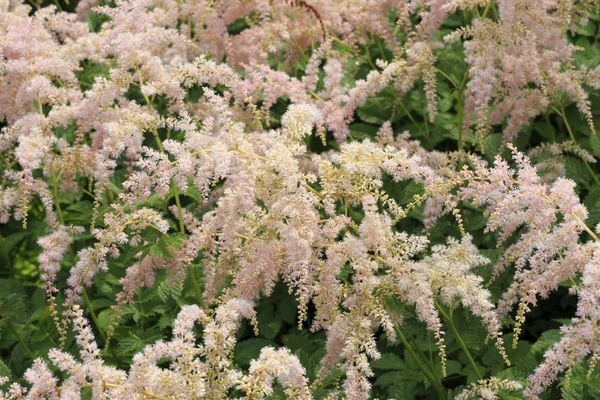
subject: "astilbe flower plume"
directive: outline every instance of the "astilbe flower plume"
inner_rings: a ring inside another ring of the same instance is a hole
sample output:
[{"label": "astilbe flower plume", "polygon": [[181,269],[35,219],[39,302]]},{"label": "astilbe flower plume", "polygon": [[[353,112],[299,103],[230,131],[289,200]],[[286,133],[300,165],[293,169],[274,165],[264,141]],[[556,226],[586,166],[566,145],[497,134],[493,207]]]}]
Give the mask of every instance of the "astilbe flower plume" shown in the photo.
[{"label": "astilbe flower plume", "polygon": [[[383,1],[178,1],[118,0],[112,8],[92,0],[78,3],[77,14],[59,12],[52,6],[35,11],[13,0],[0,2],[0,117],[7,122],[0,132],[3,174],[0,190],[0,223],[13,218],[26,224],[31,205],[40,200],[50,231],[37,241],[43,251],[38,259],[46,292],[64,343],[69,322],[75,331],[80,358],[56,348],[48,353],[50,361],[68,377],[61,381],[41,358],[24,374],[31,388],[12,385],[2,398],[78,398],[83,388],[92,387],[93,398],[225,398],[235,389],[251,398],[269,397],[276,378],[289,398],[310,399],[309,383],[300,361],[286,349],[264,348],[246,373],[232,363],[237,331],[245,317],[256,324],[253,302],[271,294],[277,282],[283,280],[298,301],[298,326],[303,327],[314,304],[310,329],[325,331],[327,340],[318,380],[337,367],[345,373],[340,388],[348,399],[368,399],[374,374],[369,361],[379,358],[378,329],[394,342],[404,323],[388,304],[390,296],[415,309],[417,317],[435,337],[442,369],[445,375],[444,309],[460,305],[481,319],[506,364],[501,321],[516,307],[515,345],[528,310],[566,280],[583,274],[577,315],[531,378],[525,393],[535,399],[561,372],[589,354],[598,360],[596,245],[580,241],[587,213],[574,191],[574,182],[559,176],[540,177],[526,155],[513,149],[514,168],[498,156],[492,166],[472,155],[428,151],[407,133],[395,134],[392,121],[384,123],[374,140],[350,141],[350,124],[369,98],[391,88],[402,98],[423,80],[429,121],[436,123],[438,55],[452,39],[464,39],[465,61],[469,66],[462,83],[445,76],[459,93],[461,132],[474,128],[481,140],[492,125],[505,121],[504,143],[512,141],[523,125],[567,94],[593,127],[589,102],[582,84],[598,87],[598,69],[578,70],[571,65],[575,49],[565,35],[582,15],[567,2],[498,1],[499,19],[488,18],[493,2],[421,0]],[[134,300],[137,289],[154,286],[160,270],[165,270],[171,285],[182,284],[193,264],[201,259],[205,290],[197,296],[199,305],[184,306],[175,321],[172,340],[153,343],[135,355],[129,372],[105,364],[80,305],[86,290],[118,261],[123,261],[114,311]],[[514,279],[496,307],[475,268],[488,264],[468,234],[431,247],[428,237],[399,231],[397,223],[425,201],[425,226],[430,229],[444,212],[453,214],[462,232],[461,202],[483,209],[487,232],[498,232],[498,246],[517,235],[519,240],[507,246],[494,267],[493,279],[514,265]],[[347,65],[357,61],[350,55],[369,48],[372,37],[381,38],[395,58],[380,61],[361,79],[349,84]],[[74,227],[65,220],[60,195],[84,192],[93,199],[93,221]],[[483,14],[438,42],[437,35],[445,18],[458,10],[485,7]],[[492,398],[500,388],[516,389],[517,383],[490,378],[464,392]],[[410,182],[426,188],[406,205],[387,192],[387,180],[398,186]],[[327,147],[330,132],[340,150],[313,154],[304,141],[313,134]],[[90,63],[105,71],[84,87],[79,77],[81,65]],[[64,256],[85,231],[92,238],[68,266]],[[56,303],[61,265],[68,270],[61,321]],[[171,238],[176,225],[177,245],[167,246],[168,258],[143,251]],[[95,33],[84,20],[90,8],[108,19]],[[280,102],[290,102],[279,121],[272,120],[272,108]],[[181,206],[181,198],[196,191],[201,206]],[[192,330],[197,321],[203,326],[203,344],[197,345]],[[292,76],[293,64],[307,62],[303,78]],[[242,19],[246,28],[231,34],[227,27]],[[388,18],[392,11],[398,18],[395,28]],[[175,200],[161,212],[155,205]],[[582,157],[590,156],[574,145],[572,150]],[[350,211],[359,209],[363,215],[356,219]]]},{"label": "astilbe flower plume", "polygon": [[[36,359],[33,366],[25,373],[25,378],[33,385],[28,389],[13,385],[8,392],[0,392],[3,399],[38,398],[78,398],[83,387],[92,387],[92,399],[135,398],[139,396],[149,398],[167,398],[176,397],[190,399],[225,399],[229,388],[235,386],[246,392],[248,399],[261,399],[272,392],[273,376],[283,385],[290,398],[305,399],[310,398],[304,369],[296,357],[285,350],[263,349],[259,358],[252,361],[247,375],[233,367],[230,362],[230,353],[236,343],[234,334],[243,318],[252,318],[254,314],[251,302],[234,298],[216,309],[214,319],[207,315],[196,305],[183,307],[174,323],[172,340],[168,342],[160,341],[148,346],[134,357],[130,371],[126,372],[104,364],[87,320],[82,317],[83,311],[78,305],[73,307],[76,339],[80,349],[81,362],[69,354],[57,349],[49,351],[50,360],[61,370],[69,374],[68,378],[60,382],[42,359]],[[193,331],[196,321],[204,325],[204,343],[197,346]],[[166,358],[172,360],[168,368],[157,366]]]}]

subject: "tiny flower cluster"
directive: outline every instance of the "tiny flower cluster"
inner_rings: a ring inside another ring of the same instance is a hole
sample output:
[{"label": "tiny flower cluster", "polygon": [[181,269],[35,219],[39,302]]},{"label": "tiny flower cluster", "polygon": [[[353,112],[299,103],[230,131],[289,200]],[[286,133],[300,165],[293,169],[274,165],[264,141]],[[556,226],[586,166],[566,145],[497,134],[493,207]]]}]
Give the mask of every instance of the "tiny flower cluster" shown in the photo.
[{"label": "tiny flower cluster", "polygon": [[[16,220],[26,228],[30,216],[43,216],[45,233],[36,238],[41,250],[37,262],[62,347],[73,329],[79,357],[57,347],[44,358],[36,358],[24,375],[29,387],[13,384],[0,394],[1,399],[78,399],[87,387],[94,399],[225,399],[235,393],[247,399],[265,399],[279,389],[290,399],[309,399],[331,371],[340,370],[343,376],[326,395],[330,398],[369,399],[374,385],[374,361],[381,358],[382,337],[412,349],[403,332],[408,325],[392,302],[400,302],[434,338],[442,378],[448,371],[448,329],[460,337],[451,315],[459,308],[479,319],[503,363],[512,365],[504,346],[504,323],[516,307],[513,346],[517,344],[529,311],[566,281],[580,278],[576,315],[530,378],[523,395],[535,400],[564,372],[590,354],[592,367],[599,359],[600,240],[585,222],[589,214],[560,160],[532,163],[544,151],[556,156],[572,153],[591,171],[592,155],[576,143],[541,144],[528,155],[511,144],[529,121],[553,108],[575,142],[564,105],[572,100],[593,134],[593,117],[585,86],[599,88],[599,68],[576,67],[568,32],[584,22],[591,6],[585,1],[380,0],[251,0],[116,0],[111,7],[96,0],[81,0],[72,14],[51,6],[34,9],[15,0],[0,0],[0,224]],[[85,291],[109,274],[116,286],[110,328],[94,327],[110,339],[125,307],[134,303],[141,288],[152,288],[163,278],[176,290],[189,278],[199,304],[182,306],[173,324],[172,340],[159,340],[134,355],[128,371],[105,362],[85,312],[95,318]],[[265,346],[244,371],[232,359],[243,318],[257,325],[255,304],[273,293],[277,282],[284,281],[297,302],[297,324],[326,334],[325,352],[313,383],[299,358],[286,347]],[[467,228],[462,214],[465,206],[479,211],[485,220],[480,233],[493,235],[500,253],[489,280],[479,272],[491,262]],[[423,84],[424,143],[396,131],[397,112],[418,126],[405,102]],[[501,390],[518,390],[526,383],[491,377],[472,383],[458,397],[495,399]],[[493,127],[502,126],[500,152],[507,147],[513,158],[497,156],[493,163],[465,150],[465,140],[484,149]],[[466,66],[462,80],[439,69],[439,58],[460,40]],[[434,151],[429,124],[440,125],[457,144],[457,151]],[[390,117],[361,117],[373,97],[394,103]],[[446,213],[455,217],[458,239],[431,234]],[[379,122],[377,132],[363,139],[353,137],[359,119]],[[511,281],[498,300],[487,286],[506,274]],[[444,22],[463,11],[465,25],[449,32]],[[419,222],[419,232],[403,230],[408,217]],[[437,89],[451,84],[453,94],[442,98]],[[433,370],[421,370],[439,392]],[[82,212],[75,201],[87,198],[90,208]],[[195,324],[202,326],[202,343],[196,343]],[[448,123],[455,93],[457,117]],[[358,62],[360,52],[367,52],[369,63]],[[195,265],[201,263],[201,284],[197,281]],[[380,55],[373,61],[370,52],[377,46]],[[462,343],[475,371],[481,373]]]}]

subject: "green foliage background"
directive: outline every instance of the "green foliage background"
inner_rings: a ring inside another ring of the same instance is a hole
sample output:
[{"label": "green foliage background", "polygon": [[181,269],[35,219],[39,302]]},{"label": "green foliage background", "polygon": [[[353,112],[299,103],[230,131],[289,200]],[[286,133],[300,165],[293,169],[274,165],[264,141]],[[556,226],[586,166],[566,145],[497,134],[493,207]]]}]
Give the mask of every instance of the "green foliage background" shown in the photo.
[{"label": "green foliage background", "polygon": [[[49,233],[41,203],[32,203],[26,229],[16,220],[0,226],[0,374],[19,381],[34,357],[45,357],[49,349],[59,346],[59,335],[52,319],[40,278],[37,258],[41,252],[36,239]],[[171,234],[160,239],[155,245],[126,250],[111,266],[108,273],[98,275],[86,294],[91,305],[88,316],[93,320],[95,333],[105,359],[119,368],[127,368],[133,355],[157,340],[170,338],[174,319],[182,305],[197,302],[195,289],[188,279],[182,287],[171,286],[166,276],[161,276],[153,288],[138,290],[135,304],[123,307],[123,317],[107,347],[105,330],[111,326],[112,304],[120,289],[119,280],[137,252],[144,251],[168,259],[181,242],[180,234]],[[458,308],[451,316],[482,374],[525,381],[542,359],[545,350],[559,339],[558,328],[574,314],[576,299],[567,291],[571,284],[566,282],[561,289],[539,303],[529,314],[517,349],[506,348],[513,367],[506,368],[494,346],[485,344],[485,330],[479,320]],[[372,139],[382,124],[389,120],[395,132],[407,131],[428,150],[452,151],[457,149],[459,95],[442,75],[438,74],[439,112],[433,124],[428,122],[426,102],[422,83],[401,100],[390,86],[359,109],[354,123],[350,127],[352,140]],[[238,333],[234,360],[240,368],[247,368],[263,346],[285,346],[298,356],[313,381],[325,351],[325,333],[309,331],[310,319],[298,330],[296,301],[285,285],[280,282],[271,295],[257,303],[259,336],[247,322]],[[419,360],[442,382],[449,399],[477,378],[455,336],[447,329],[448,376],[442,378],[433,337],[416,318],[414,310],[390,299],[390,307],[395,307],[403,319],[401,330],[414,348],[419,349]],[[434,398],[434,392],[418,369],[413,357],[401,343],[392,343],[379,331],[378,342],[382,357],[372,363],[375,372],[372,396],[378,398],[415,399]],[[589,210],[588,227],[600,222],[600,185],[594,183],[600,167],[592,163],[592,173],[576,156],[564,156],[567,175],[577,183],[577,190]],[[514,145],[524,152],[543,143],[569,141],[569,136],[562,118],[550,109],[542,116],[537,118],[519,134]],[[600,370],[587,380],[587,362],[574,368],[569,388],[559,382],[543,395],[548,399],[581,399],[600,398]],[[355,80],[365,78],[380,57],[391,61],[393,54],[374,36],[348,63],[345,84],[352,85]],[[91,227],[94,197],[83,189],[76,193],[60,193],[65,223]],[[573,34],[573,43],[585,49],[576,54],[577,63],[590,66],[600,65],[600,17],[593,15],[589,25]],[[483,232],[485,219],[480,210],[462,204],[466,230],[474,236],[476,245],[493,261],[499,256],[495,234]],[[594,135],[574,105],[566,103],[566,116],[580,145],[600,160],[600,138]],[[437,54],[437,66],[456,82],[460,82],[466,69],[461,44],[456,42]],[[464,136],[465,149],[483,154],[490,161],[498,154],[502,140],[502,125],[496,125],[481,146],[474,136]],[[389,178],[384,189],[402,204],[407,204],[424,189],[415,183],[395,184]],[[63,286],[79,250],[94,243],[90,233],[78,236],[64,262],[57,281]],[[460,233],[452,217],[442,217],[429,235],[432,244],[445,243],[447,236],[459,237]],[[107,76],[108,66],[83,63],[79,79],[82,90],[88,89],[96,76]],[[397,224],[398,230],[414,233],[422,233],[423,209],[417,208]],[[112,177],[112,186],[103,200],[95,226],[102,226],[102,215],[109,211],[110,197],[120,192],[124,171]],[[307,139],[307,146],[316,153],[338,147],[330,134],[325,148],[318,137]],[[441,37],[474,16],[465,13],[447,18]],[[334,370],[315,393],[317,399],[339,382],[343,375]],[[489,287],[497,300],[511,280],[510,271]],[[276,127],[289,102],[282,98],[271,111],[272,127]],[[152,196],[149,205],[169,215],[166,208],[175,202],[172,196],[164,200]],[[183,207],[190,207],[199,202],[200,194],[191,189],[182,195]],[[596,92],[590,92],[595,125],[600,127],[600,101]],[[75,355],[77,351],[71,332],[64,348]],[[70,141],[74,140],[75,126],[57,134]],[[96,31],[103,21],[93,13],[89,19],[90,26]],[[237,34],[245,28],[241,19],[230,26],[230,33]],[[512,343],[511,320],[506,320],[505,343]],[[202,263],[200,258],[193,271],[202,285]],[[350,214],[357,222],[362,218],[361,209],[351,209]],[[295,75],[301,78],[306,61],[295,66]],[[480,267],[481,276],[489,277],[492,266]],[[127,96],[144,102],[133,87]],[[503,393],[504,399],[521,398],[520,393]],[[189,99],[198,98],[200,88],[191,88]],[[73,10],[76,3],[59,3],[64,10]],[[271,398],[284,399],[280,389]],[[149,135],[146,145],[154,145]],[[144,232],[148,239],[155,232]],[[173,219],[172,232],[177,230]]]}]

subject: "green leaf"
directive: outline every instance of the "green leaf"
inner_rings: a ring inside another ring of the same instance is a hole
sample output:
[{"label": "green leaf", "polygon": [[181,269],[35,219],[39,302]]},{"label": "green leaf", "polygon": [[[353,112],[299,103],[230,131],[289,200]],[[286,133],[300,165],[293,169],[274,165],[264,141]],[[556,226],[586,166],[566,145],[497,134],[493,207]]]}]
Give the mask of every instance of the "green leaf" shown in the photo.
[{"label": "green leaf", "polygon": [[586,224],[593,226],[597,224],[600,219],[600,189],[596,186],[590,190],[584,201],[584,205],[588,208],[588,217],[586,221]]},{"label": "green leaf", "polygon": [[131,333],[130,336],[119,340],[118,348],[120,352],[125,353],[136,353],[140,351],[145,347],[146,343],[139,337]]},{"label": "green leaf", "polygon": [[[446,370],[447,376],[449,376],[455,374],[460,374],[463,369],[463,364],[457,361],[453,360],[447,360],[446,363]],[[438,362],[436,366],[440,365],[440,377],[441,375],[441,366]]]},{"label": "green leaf", "polygon": [[[93,85],[96,77],[110,78],[110,71],[108,67],[103,64],[96,64],[89,62],[81,62],[82,70],[75,73],[82,91],[90,90]],[[88,20],[91,28],[96,29],[107,17],[94,13],[91,13]]]},{"label": "green leaf", "polygon": [[592,135],[590,138],[590,145],[592,152],[594,156],[600,158],[600,137],[597,135]]},{"label": "green leaf", "polygon": [[290,349],[293,353],[300,350],[311,353],[316,349],[309,336],[305,331],[300,331],[302,332],[293,333],[282,336],[282,341],[283,345]]},{"label": "green leaf", "polygon": [[191,197],[195,202],[199,204],[203,203],[204,199],[203,199],[201,191],[194,185],[192,180],[192,182],[188,182],[188,186],[185,195]]},{"label": "green leaf", "polygon": [[545,120],[537,120],[532,126],[535,132],[547,140],[554,141],[556,137],[556,128],[549,121]]},{"label": "green leaf", "polygon": [[95,311],[99,309],[102,309],[110,307],[114,305],[114,301],[111,300],[106,298],[99,298],[101,299],[92,300],[91,302],[93,310]]},{"label": "green leaf", "polygon": [[545,331],[536,342],[532,345],[531,349],[532,353],[538,355],[542,355],[556,343],[560,340],[561,335],[559,329],[550,329],[552,330]]},{"label": "green leaf", "polygon": [[25,353],[25,351],[20,344],[16,344],[13,348],[12,352],[11,353],[11,361],[17,370],[21,370],[24,369],[24,361],[25,363],[27,357]]},{"label": "green leaf", "polygon": [[257,309],[257,318],[259,331],[261,336],[270,339],[274,339],[279,332],[282,326],[282,320],[280,316],[275,312],[275,308],[273,303],[262,303]]},{"label": "green leaf", "polygon": [[403,112],[399,107],[395,108],[395,105],[397,101],[391,91],[392,89],[388,89],[381,92],[378,96],[369,98],[366,102],[364,106],[357,109],[357,114],[361,120],[369,124],[380,125],[389,120],[393,122],[399,119],[399,112]]},{"label": "green leaf", "polygon": [[489,161],[493,161],[494,157],[499,153],[499,150],[503,140],[503,134],[488,134],[484,139],[484,148],[486,157]]},{"label": "green leaf", "polygon": [[565,159],[565,165],[567,176],[572,179],[579,184],[583,184],[587,186],[590,180],[590,175],[583,162],[579,159],[572,157],[567,156]]},{"label": "green leaf", "polygon": [[93,213],[93,203],[86,200],[77,201],[70,205],[65,209],[65,222],[68,222],[72,224],[83,225],[89,225],[90,217]]},{"label": "green leaf", "polygon": [[371,362],[372,367],[377,369],[392,370],[401,370],[407,368],[405,363],[403,359],[399,356],[393,353],[383,353],[380,358]]},{"label": "green leaf", "polygon": [[414,197],[420,195],[424,194],[424,185],[419,183],[414,182],[410,182],[406,187],[404,191],[403,196],[401,200],[401,204],[405,205],[414,201]]},{"label": "green leaf", "polygon": [[392,371],[384,373],[378,376],[375,383],[376,385],[381,387],[385,387],[396,384],[400,381],[406,381],[406,380],[419,382],[421,379],[421,374],[416,370],[403,369],[402,371]]},{"label": "green leaf", "polygon": [[580,26],[576,29],[576,33],[577,35],[588,36],[595,36],[595,35],[597,28],[595,22],[591,20],[588,20],[586,25],[582,26]]},{"label": "green leaf", "polygon": [[164,258],[169,259],[174,257],[172,253],[176,251],[180,248],[184,234],[176,233],[171,235],[165,235],[161,236],[157,242],[149,247],[149,254],[155,257]]},{"label": "green leaf", "polygon": [[0,360],[0,377],[6,377],[10,379],[12,378],[12,373],[10,369],[4,362],[5,361]]},{"label": "green leaf", "polygon": [[136,305],[132,304],[126,304],[121,308],[122,316],[131,315],[135,322],[137,323],[142,316],[140,311]]},{"label": "green leaf", "polygon": [[251,360],[258,358],[259,355],[262,348],[266,346],[278,347],[276,343],[270,340],[265,339],[261,338],[250,338],[250,339],[240,342],[236,345],[234,353],[234,359],[236,364],[241,367],[248,367]]},{"label": "green leaf", "polygon": [[562,379],[561,390],[562,398],[566,400],[577,400],[596,399],[600,398],[600,377],[597,370],[593,372],[591,379],[587,380],[588,366],[586,362],[575,366],[572,373],[569,384],[569,387],[566,387],[564,378]]},{"label": "green leaf", "polygon": [[247,22],[246,18],[239,18],[227,26],[227,31],[229,35],[237,35],[239,34],[246,29],[249,28],[248,22]]},{"label": "green leaf", "polygon": [[114,309],[108,308],[103,310],[98,314],[98,315],[97,319],[101,329],[105,329],[109,326],[110,326],[112,322],[112,318],[111,317],[117,313],[113,310]]},{"label": "green leaf", "polygon": [[2,303],[0,306],[0,316],[11,319],[16,320],[24,320],[28,316],[25,304],[23,301],[23,295],[19,294],[11,294],[3,299]]},{"label": "green leaf", "polygon": [[356,140],[362,140],[367,138],[374,139],[379,129],[379,126],[366,123],[356,123],[349,125],[350,135]]},{"label": "green leaf", "polygon": [[32,232],[26,231],[22,231],[24,232],[19,232],[9,235],[4,238],[4,245],[7,252],[10,252],[14,246],[15,247],[18,244],[24,239],[28,236],[32,234]]},{"label": "green leaf", "polygon": [[163,281],[158,285],[157,292],[158,297],[164,302],[168,302],[171,298],[178,302],[181,298],[181,292],[177,286],[178,285],[169,285],[168,281]]}]

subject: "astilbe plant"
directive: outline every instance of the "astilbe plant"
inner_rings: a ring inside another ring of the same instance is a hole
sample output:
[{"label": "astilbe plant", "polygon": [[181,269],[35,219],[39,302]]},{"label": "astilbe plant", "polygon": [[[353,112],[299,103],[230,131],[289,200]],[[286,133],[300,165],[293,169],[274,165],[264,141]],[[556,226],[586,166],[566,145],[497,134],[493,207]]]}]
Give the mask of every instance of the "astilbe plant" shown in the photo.
[{"label": "astilbe plant", "polygon": [[[584,1],[279,1],[186,1],[118,0],[111,4],[81,0],[73,13],[6,0],[0,3],[0,85],[1,151],[0,222],[19,222],[25,230],[34,217],[46,221],[38,238],[41,282],[59,338],[54,348],[34,359],[21,381],[0,392],[4,399],[78,399],[86,392],[94,399],[111,398],[265,398],[279,391],[287,398],[370,398],[375,382],[374,361],[382,358],[382,346],[401,341],[438,398],[448,396],[441,382],[449,370],[448,332],[465,355],[474,377],[458,398],[495,398],[501,390],[521,390],[527,398],[537,398],[564,372],[591,354],[590,375],[600,356],[598,320],[598,237],[586,224],[588,214],[574,181],[564,176],[568,165],[544,160],[536,167],[517,140],[532,119],[553,113],[568,132],[570,142],[540,144],[530,155],[573,153],[592,174],[593,155],[577,143],[566,107],[573,102],[593,135],[594,117],[585,87],[598,88],[598,68],[577,65],[570,35],[592,15],[592,5]],[[572,291],[578,298],[576,314],[530,377],[483,375],[452,316],[465,311],[478,319],[505,369],[512,364],[503,339],[515,308],[512,346],[517,346],[529,311],[566,282],[573,282]],[[255,308],[282,280],[297,301],[296,325],[325,333],[325,350],[314,377],[288,348],[265,346],[245,371],[232,358],[243,319],[249,319],[260,333]],[[159,282],[175,292],[193,288],[195,304],[182,306],[172,325],[172,337],[149,343],[120,368],[110,352],[125,314],[143,288],[155,288]],[[410,312],[436,344],[438,372],[416,353],[406,317]],[[377,95],[396,105],[368,138],[356,138],[356,120],[372,121],[364,110]],[[475,209],[486,219],[481,234],[494,239],[498,257],[486,257],[490,246],[471,233],[464,212]],[[86,291],[110,292],[109,316],[100,322]],[[423,132],[405,103],[420,94],[424,90]],[[447,74],[439,59],[458,50],[464,70]],[[450,220],[444,214],[453,215],[456,237],[440,238],[435,229]],[[429,125],[450,131],[450,141],[431,139]],[[407,133],[397,123],[398,106],[410,121]],[[500,278],[511,280],[499,294],[488,287]],[[91,206],[82,212],[68,196],[88,199]],[[424,140],[415,140],[412,130],[419,130]],[[202,326],[200,342],[192,330]],[[482,272],[493,263],[491,276]],[[368,52],[377,47],[377,60]]]}]

